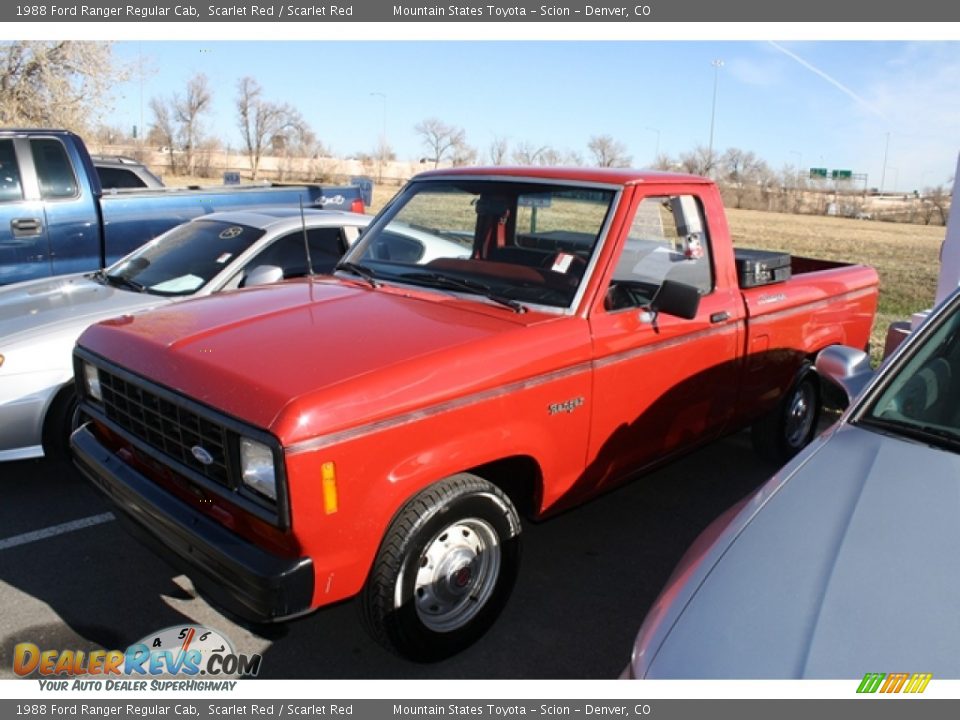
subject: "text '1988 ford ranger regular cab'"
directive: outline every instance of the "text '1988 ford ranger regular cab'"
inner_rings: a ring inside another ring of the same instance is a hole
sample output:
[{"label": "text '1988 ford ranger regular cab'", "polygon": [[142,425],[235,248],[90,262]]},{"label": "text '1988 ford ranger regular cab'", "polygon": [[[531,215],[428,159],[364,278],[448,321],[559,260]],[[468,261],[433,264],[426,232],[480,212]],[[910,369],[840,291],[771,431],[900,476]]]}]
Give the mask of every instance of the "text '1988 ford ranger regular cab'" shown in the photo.
[{"label": "text '1988 ford ranger regular cab'", "polygon": [[[78,465],[118,506],[136,533],[180,568],[213,600],[252,620],[281,620],[362,593],[363,615],[377,640],[411,658],[433,661],[460,650],[490,626],[511,591],[518,566],[521,512],[537,519],[571,506],[683,451],[753,422],[757,444],[772,456],[787,457],[811,439],[820,395],[810,358],[831,343],[866,347],[877,301],[877,275],[871,268],[752,252],[736,260],[718,190],[705,178],[623,170],[464,168],[429,172],[414,178],[373,222],[333,275],[232,293],[92,326],[79,340],[75,361],[78,392],[90,421],[71,438]],[[400,231],[411,226],[444,240],[450,255],[424,258]]]}]

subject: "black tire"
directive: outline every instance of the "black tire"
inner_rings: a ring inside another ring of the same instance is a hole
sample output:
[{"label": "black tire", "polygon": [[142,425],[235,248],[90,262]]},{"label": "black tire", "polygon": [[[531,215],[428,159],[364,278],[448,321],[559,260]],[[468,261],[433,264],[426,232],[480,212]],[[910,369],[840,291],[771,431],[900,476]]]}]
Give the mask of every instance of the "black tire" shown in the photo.
[{"label": "black tire", "polygon": [[421,662],[439,661],[468,647],[489,629],[506,603],[515,582],[520,558],[520,522],[515,508],[506,495],[490,483],[472,474],[457,474],[421,491],[400,510],[387,530],[362,596],[361,609],[367,629],[380,644],[404,657]]},{"label": "black tire", "polygon": [[79,409],[77,397],[72,384],[62,388],[51,404],[44,421],[43,440],[44,455],[55,460],[69,460],[71,456],[69,442],[70,436],[82,423],[82,414]]},{"label": "black tire", "polygon": [[754,449],[760,457],[770,461],[782,464],[790,459],[811,442],[817,431],[821,408],[820,384],[818,376],[811,368],[800,374],[798,379],[777,405],[773,412],[752,426],[751,438]]}]

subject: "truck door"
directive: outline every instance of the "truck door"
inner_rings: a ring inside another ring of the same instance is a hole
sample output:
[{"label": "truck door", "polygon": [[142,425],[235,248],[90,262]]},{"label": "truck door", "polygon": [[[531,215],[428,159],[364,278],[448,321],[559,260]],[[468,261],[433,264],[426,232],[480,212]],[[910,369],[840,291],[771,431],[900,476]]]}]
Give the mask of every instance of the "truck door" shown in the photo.
[{"label": "truck door", "polygon": [[[589,482],[598,486],[719,434],[733,415],[736,398],[737,365],[742,341],[742,304],[736,291],[718,286],[701,201],[692,193],[671,196],[641,197],[635,200],[631,228],[610,273],[602,307],[595,308],[591,318],[595,363],[595,401],[589,456]],[[661,313],[653,322],[643,308],[649,304],[665,278],[697,287],[701,297],[695,319],[684,319]]]},{"label": "truck door", "polygon": [[44,214],[49,241],[51,273],[56,275],[94,269],[99,266],[99,246],[100,230],[94,197],[90,185],[91,179],[82,185],[78,180],[75,168],[81,165],[75,148],[68,149],[58,138],[49,137],[30,138],[30,150],[37,178],[40,196],[43,202]]},{"label": "truck door", "polygon": [[8,138],[0,140],[0,285],[51,275],[51,256],[44,209],[38,190],[32,162],[29,156],[29,145],[27,139]]}]

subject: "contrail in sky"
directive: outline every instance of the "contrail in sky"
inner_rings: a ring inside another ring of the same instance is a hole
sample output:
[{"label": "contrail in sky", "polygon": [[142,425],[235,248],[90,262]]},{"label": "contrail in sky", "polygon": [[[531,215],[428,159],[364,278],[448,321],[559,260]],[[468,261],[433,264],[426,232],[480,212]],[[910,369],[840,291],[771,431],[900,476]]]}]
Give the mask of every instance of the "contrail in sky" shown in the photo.
[{"label": "contrail in sky", "polygon": [[773,41],[768,41],[770,45],[799,64],[823,79],[847,95],[864,108],[883,119],[888,120],[885,115],[860,96],[837,80],[789,50]]}]

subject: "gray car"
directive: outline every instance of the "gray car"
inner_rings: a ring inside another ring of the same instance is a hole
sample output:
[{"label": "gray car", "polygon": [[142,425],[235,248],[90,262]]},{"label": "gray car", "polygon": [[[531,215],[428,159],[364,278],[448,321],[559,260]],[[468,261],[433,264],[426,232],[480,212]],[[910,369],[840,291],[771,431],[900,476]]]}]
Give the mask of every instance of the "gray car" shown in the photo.
[{"label": "gray car", "polygon": [[199,296],[306,274],[307,269],[304,230],[308,238],[313,272],[328,273],[371,218],[365,215],[332,211],[284,209],[211,213],[172,229],[103,271],[24,282],[0,288],[0,462],[65,452],[68,432],[76,422],[72,375],[72,350],[77,338],[88,325],[101,320]]},{"label": "gray car", "polygon": [[624,678],[862,678],[867,673],[920,672],[939,678],[960,678],[960,509],[960,295],[954,293],[873,376],[866,355],[850,348],[828,347],[817,359],[817,371],[842,386],[854,400],[840,420],[751,496],[709,527],[689,550],[645,619]]},{"label": "gray car", "polygon": [[163,182],[143,164],[132,158],[123,156],[103,155],[91,155],[91,159],[98,176],[102,190],[109,192],[134,189],[157,189],[165,187]]}]

